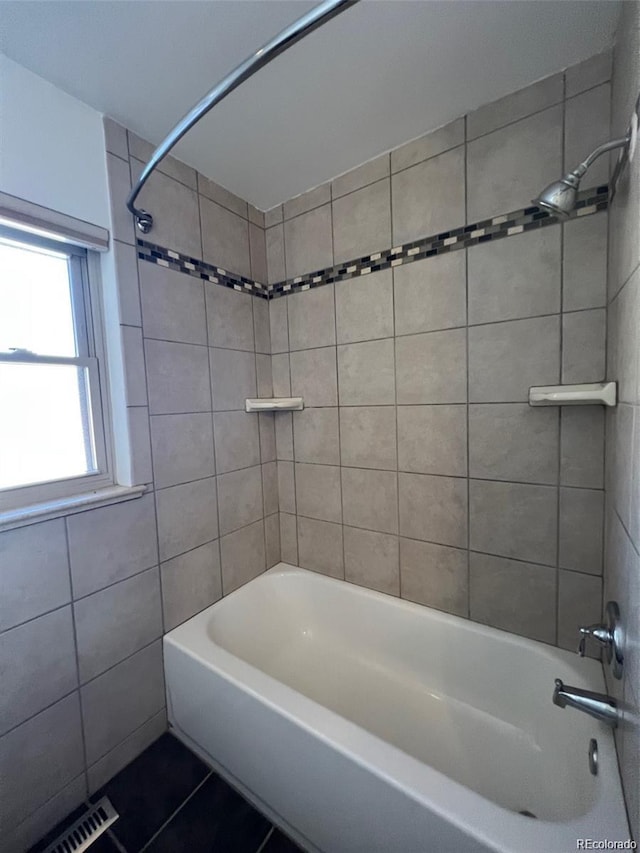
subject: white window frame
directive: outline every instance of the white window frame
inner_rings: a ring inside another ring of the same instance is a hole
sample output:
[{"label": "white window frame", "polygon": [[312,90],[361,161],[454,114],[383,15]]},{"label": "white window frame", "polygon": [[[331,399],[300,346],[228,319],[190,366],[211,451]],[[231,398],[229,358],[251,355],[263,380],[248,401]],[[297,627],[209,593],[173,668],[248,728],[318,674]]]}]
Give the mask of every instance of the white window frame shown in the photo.
[{"label": "white window frame", "polygon": [[11,363],[71,364],[87,368],[89,378],[90,416],[93,433],[97,471],[74,477],[0,490],[0,527],[15,526],[14,522],[22,517],[60,515],[65,503],[71,498],[77,499],[86,496],[86,503],[94,503],[97,497],[108,497],[106,490],[114,486],[113,467],[113,448],[111,428],[111,412],[108,390],[99,275],[99,265],[96,253],[67,241],[52,240],[30,232],[16,223],[17,228],[0,222],[0,234],[23,243],[65,254],[69,256],[69,277],[78,356],[73,358],[42,356],[26,352],[0,353],[0,362]]}]

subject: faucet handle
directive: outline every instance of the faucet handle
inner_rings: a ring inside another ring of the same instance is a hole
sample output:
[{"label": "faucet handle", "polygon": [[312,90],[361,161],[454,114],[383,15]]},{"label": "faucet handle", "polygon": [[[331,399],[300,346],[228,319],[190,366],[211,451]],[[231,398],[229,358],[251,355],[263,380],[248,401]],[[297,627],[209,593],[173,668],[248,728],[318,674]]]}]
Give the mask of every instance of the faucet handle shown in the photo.
[{"label": "faucet handle", "polygon": [[577,650],[580,657],[584,657],[586,652],[586,644],[587,638],[594,639],[602,648],[608,648],[612,641],[611,633],[608,627],[600,623],[596,623],[589,626],[582,626],[578,628],[581,635],[582,635]]},{"label": "faucet handle", "polygon": [[597,623],[589,626],[582,626],[578,629],[583,636],[580,641],[579,650],[581,656],[584,656],[585,644],[588,636],[604,647],[608,646],[612,641],[611,630],[604,624]]},{"label": "faucet handle", "polygon": [[609,601],[606,606],[606,622],[593,624],[588,626],[580,626],[579,631],[581,636],[577,651],[581,657],[585,657],[587,637],[597,642],[600,647],[604,649],[607,661],[612,667],[614,676],[619,679],[622,674],[623,655],[622,650],[622,635],[619,621],[620,617],[619,608],[615,602]]}]

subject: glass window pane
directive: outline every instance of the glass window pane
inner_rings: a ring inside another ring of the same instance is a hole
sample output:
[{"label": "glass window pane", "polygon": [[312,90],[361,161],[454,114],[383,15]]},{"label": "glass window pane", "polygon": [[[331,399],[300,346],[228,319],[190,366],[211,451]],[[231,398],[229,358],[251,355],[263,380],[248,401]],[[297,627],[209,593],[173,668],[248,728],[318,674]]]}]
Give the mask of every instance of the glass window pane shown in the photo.
[{"label": "glass window pane", "polygon": [[25,349],[41,355],[71,357],[77,356],[76,347],[68,259],[66,255],[0,238],[0,353],[15,348]]},{"label": "glass window pane", "polygon": [[79,476],[97,471],[96,456],[91,425],[88,369],[74,365],[16,364],[0,362],[0,403],[3,411],[0,420],[0,489],[45,482]]}]

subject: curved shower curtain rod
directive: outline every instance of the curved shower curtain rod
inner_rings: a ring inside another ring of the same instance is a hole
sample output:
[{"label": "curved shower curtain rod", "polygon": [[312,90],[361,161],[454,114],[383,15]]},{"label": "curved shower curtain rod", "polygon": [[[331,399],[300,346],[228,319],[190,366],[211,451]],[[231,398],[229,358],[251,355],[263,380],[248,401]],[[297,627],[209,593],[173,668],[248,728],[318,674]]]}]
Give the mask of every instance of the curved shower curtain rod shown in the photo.
[{"label": "curved shower curtain rod", "polygon": [[146,235],[153,227],[153,217],[149,212],[135,207],[136,198],[150,176],[159,164],[177,143],[197,122],[230,93],[275,58],[313,31],[357,2],[359,0],[325,0],[287,27],[228,74],[193,107],[171,131],[153,153],[127,199],[126,206],[135,218],[138,229]]}]

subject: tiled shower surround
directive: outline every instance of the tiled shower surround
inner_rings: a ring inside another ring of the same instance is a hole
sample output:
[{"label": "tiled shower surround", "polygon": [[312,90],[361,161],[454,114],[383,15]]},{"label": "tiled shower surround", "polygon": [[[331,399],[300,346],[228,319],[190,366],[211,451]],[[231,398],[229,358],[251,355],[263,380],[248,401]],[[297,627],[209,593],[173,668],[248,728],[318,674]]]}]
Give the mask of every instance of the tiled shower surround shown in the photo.
[{"label": "tiled shower surround", "polygon": [[[602,380],[605,374],[607,211],[557,224],[268,300],[249,294],[247,284],[277,285],[340,264],[522,209],[539,190],[609,136],[611,56],[605,54],[557,74],[403,146],[265,214],[170,157],[141,192],[140,204],[155,215],[149,242],[162,249],[150,264],[123,203],[151,148],[136,136],[107,120],[106,131],[125,381],[136,482],[149,485],[143,498],[0,534],[0,559],[10,567],[9,594],[0,599],[0,657],[10,704],[0,707],[0,775],[13,781],[1,790],[0,833],[21,850],[147,747],[166,727],[160,635],[281,559],[573,650],[578,624],[598,619],[601,607],[605,414],[599,409],[530,409],[526,404],[528,385]],[[298,414],[244,414],[245,396],[302,394],[307,408]],[[607,185],[609,168],[603,158],[589,173],[588,188]],[[211,268],[175,270],[176,256],[206,263]]]},{"label": "tiled shower surround", "polygon": [[[304,396],[304,412],[276,415],[282,559],[571,650],[575,649],[578,626],[600,617],[602,579],[604,413],[600,407],[531,409],[527,403],[529,385],[599,381],[605,377],[607,213],[599,213],[525,232],[509,223],[510,236],[482,244],[485,229],[466,233],[476,245],[415,261],[406,250],[385,269],[270,300],[273,382],[276,395]],[[309,280],[308,273],[360,258],[367,271],[379,252],[444,232],[440,245],[453,241],[452,230],[521,209],[539,190],[609,137],[610,58],[598,57],[482,109],[285,204],[265,216],[269,282]],[[587,184],[607,183],[608,164],[599,162]]]}]

